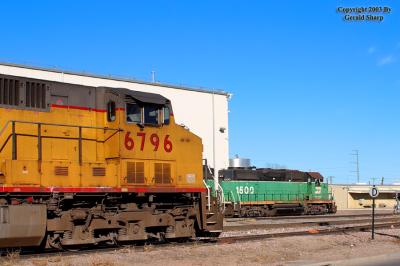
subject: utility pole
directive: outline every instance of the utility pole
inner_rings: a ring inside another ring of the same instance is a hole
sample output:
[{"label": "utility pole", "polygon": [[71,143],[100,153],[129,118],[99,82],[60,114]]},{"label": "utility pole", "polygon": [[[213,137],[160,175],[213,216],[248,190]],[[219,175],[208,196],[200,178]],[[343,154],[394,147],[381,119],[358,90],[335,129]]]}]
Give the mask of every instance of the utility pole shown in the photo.
[{"label": "utility pole", "polygon": [[381,180],[381,185],[385,184],[384,183],[384,177],[382,177]]},{"label": "utility pole", "polygon": [[152,83],[155,83],[155,72],[153,69],[151,72],[152,79]]},{"label": "utility pole", "polygon": [[332,186],[333,182],[334,176],[329,176],[330,183]]},{"label": "utility pole", "polygon": [[356,165],[356,171],[355,171],[357,175],[357,183],[360,183],[360,177],[359,162],[359,150],[353,150],[353,153],[351,155],[355,156],[356,161],[354,162]]}]

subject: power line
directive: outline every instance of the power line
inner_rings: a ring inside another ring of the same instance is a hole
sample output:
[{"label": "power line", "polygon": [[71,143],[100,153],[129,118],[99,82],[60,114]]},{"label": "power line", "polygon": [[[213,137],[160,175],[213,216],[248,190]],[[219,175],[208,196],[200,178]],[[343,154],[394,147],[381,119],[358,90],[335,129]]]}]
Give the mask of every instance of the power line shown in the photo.
[{"label": "power line", "polygon": [[357,175],[357,183],[360,183],[360,176],[359,161],[359,150],[353,150],[353,153],[351,155],[355,156],[356,161],[352,163],[355,163],[356,165],[356,171],[355,171]]}]

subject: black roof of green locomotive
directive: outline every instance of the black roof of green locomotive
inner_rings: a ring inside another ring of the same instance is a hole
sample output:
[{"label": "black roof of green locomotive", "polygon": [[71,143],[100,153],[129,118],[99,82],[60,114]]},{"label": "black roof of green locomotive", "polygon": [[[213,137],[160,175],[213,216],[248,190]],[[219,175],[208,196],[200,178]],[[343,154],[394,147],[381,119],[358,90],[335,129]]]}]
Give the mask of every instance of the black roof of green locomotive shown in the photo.
[{"label": "black roof of green locomotive", "polygon": [[230,168],[228,169],[224,169],[219,171],[220,178],[227,180],[257,181],[285,181],[298,182],[317,181],[323,182],[323,177],[320,173],[316,172],[305,172],[297,170],[283,169],[261,168]]}]

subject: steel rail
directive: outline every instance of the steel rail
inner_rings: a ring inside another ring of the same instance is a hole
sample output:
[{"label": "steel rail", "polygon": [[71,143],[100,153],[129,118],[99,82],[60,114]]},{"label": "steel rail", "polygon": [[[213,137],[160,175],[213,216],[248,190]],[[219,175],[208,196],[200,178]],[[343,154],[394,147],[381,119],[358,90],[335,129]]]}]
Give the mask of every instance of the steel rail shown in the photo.
[{"label": "steel rail", "polygon": [[[363,219],[341,220],[315,221],[293,222],[285,223],[263,224],[253,224],[231,225],[224,225],[224,232],[238,231],[242,231],[256,229],[262,229],[285,228],[294,228],[312,226],[330,226],[339,225],[368,223],[372,220],[369,218],[365,218]],[[400,218],[392,216],[393,217],[385,217],[379,218],[376,220],[383,222],[400,222]]]},{"label": "steel rail", "polygon": [[[308,219],[329,218],[343,218],[347,217],[351,218],[356,217],[371,217],[371,213],[367,213],[363,214],[348,214],[338,215],[334,214],[316,215],[286,216],[263,217],[245,217],[229,218],[225,218],[225,221],[232,222],[234,222],[245,221],[249,219],[262,220],[279,220],[286,219],[290,220],[303,219]],[[388,216],[393,215],[392,211],[391,213],[387,212],[388,213],[376,213],[375,216]]]},{"label": "steel rail", "polygon": [[[354,231],[367,231],[371,229],[371,224],[364,225],[357,225],[345,227],[340,227],[324,229],[305,230],[301,231],[296,231],[276,233],[245,235],[228,237],[224,237],[218,238],[216,242],[221,244],[238,242],[245,241],[256,240],[260,240],[274,238],[280,238],[296,236],[315,235],[325,235],[338,233],[342,233]],[[400,222],[392,222],[388,223],[381,223],[375,224],[375,228],[386,228],[394,226],[400,226]]]},{"label": "steel rail", "polygon": [[[90,248],[78,250],[61,250],[63,251],[55,250],[36,252],[26,252],[21,254],[21,259],[46,259],[57,256],[75,256],[73,255],[81,256],[87,254],[99,254],[102,252],[114,252],[126,250],[133,250],[136,252],[146,252],[150,249],[155,250],[161,249],[166,247],[183,246],[187,246],[191,245],[194,246],[222,244],[229,244],[233,243],[267,239],[276,238],[283,238],[297,236],[312,236],[325,235],[358,231],[364,232],[371,229],[371,224],[359,225],[337,228],[322,229],[297,231],[292,232],[274,233],[251,235],[247,235],[227,237],[194,239],[181,243],[152,243],[147,242],[141,245],[127,245],[106,247],[98,246]],[[377,228],[389,228],[395,226],[400,226],[400,222],[392,222],[388,223],[379,223],[374,226]]]}]

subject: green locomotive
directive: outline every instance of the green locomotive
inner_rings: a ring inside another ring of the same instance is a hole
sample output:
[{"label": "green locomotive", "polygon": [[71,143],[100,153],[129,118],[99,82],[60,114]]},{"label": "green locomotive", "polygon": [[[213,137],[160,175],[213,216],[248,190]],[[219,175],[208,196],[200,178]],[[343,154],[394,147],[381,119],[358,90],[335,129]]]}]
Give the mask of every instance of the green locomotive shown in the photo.
[{"label": "green locomotive", "polygon": [[[282,169],[256,169],[252,167],[232,167],[219,172],[219,185],[223,192],[224,212],[226,217],[245,217],[264,216],[287,215],[306,214],[311,215],[332,213],[336,213],[336,206],[332,194],[329,190],[328,184],[323,183],[323,178],[319,173]],[[215,182],[211,179],[207,179],[206,184],[212,190]]]}]

